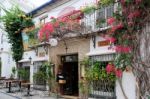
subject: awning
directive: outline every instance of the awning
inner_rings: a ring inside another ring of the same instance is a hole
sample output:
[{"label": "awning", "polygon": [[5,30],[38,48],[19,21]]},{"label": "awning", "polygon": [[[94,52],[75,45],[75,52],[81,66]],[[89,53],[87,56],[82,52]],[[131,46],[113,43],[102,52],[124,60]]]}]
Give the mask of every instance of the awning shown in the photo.
[{"label": "awning", "polygon": [[34,58],[33,61],[35,62],[44,61],[48,61],[48,58],[46,57],[37,57],[39,58]]},{"label": "awning", "polygon": [[18,61],[19,63],[24,62],[30,62],[30,60],[28,59],[22,59]]},{"label": "awning", "polygon": [[108,51],[103,50],[105,51],[101,50],[99,51],[95,50],[97,51],[91,51],[85,55],[90,56],[94,56],[98,55],[111,54],[115,53],[115,51],[111,50],[106,50]]}]

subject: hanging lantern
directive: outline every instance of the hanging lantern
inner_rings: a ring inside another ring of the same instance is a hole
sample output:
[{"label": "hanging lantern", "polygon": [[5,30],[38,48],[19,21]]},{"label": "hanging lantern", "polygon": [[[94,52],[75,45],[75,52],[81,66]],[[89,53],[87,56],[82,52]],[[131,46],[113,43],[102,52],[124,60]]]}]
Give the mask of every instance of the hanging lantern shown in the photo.
[{"label": "hanging lantern", "polygon": [[49,42],[51,46],[57,46],[58,42],[57,40],[58,39],[53,38],[49,39]]}]

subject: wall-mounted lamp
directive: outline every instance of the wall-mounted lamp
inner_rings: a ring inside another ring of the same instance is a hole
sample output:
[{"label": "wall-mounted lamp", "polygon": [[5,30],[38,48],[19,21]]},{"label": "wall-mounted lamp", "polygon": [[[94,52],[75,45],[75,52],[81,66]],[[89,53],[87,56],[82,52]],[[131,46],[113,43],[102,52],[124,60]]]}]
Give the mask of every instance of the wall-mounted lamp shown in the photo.
[{"label": "wall-mounted lamp", "polygon": [[32,64],[32,57],[31,56],[29,57],[30,63],[31,65],[34,65],[34,63]]}]

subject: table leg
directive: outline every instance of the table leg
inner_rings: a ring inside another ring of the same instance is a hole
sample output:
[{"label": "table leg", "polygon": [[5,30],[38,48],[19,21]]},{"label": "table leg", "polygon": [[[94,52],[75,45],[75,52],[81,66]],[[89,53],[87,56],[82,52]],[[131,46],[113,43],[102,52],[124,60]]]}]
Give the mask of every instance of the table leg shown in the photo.
[{"label": "table leg", "polygon": [[21,91],[21,82],[19,82],[19,91]]},{"label": "table leg", "polygon": [[8,82],[6,82],[6,88],[8,88]]},{"label": "table leg", "polygon": [[30,85],[28,85],[28,88],[27,95],[30,95]]},{"label": "table leg", "polygon": [[8,93],[11,93],[11,82],[7,83],[9,84],[8,86],[9,90],[8,88]]}]

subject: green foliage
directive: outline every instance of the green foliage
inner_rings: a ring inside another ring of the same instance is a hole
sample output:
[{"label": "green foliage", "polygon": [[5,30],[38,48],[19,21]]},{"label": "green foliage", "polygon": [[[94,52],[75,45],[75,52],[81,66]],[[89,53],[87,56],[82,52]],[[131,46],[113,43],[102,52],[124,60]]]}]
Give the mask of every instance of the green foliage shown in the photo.
[{"label": "green foliage", "polygon": [[22,57],[23,52],[23,48],[22,37],[21,32],[23,29],[24,28],[29,27],[33,25],[33,23],[30,17],[27,17],[18,7],[14,7],[9,10],[5,10],[4,8],[4,10],[6,14],[2,17],[0,18],[4,25],[5,29],[5,30],[8,34],[9,43],[13,46],[11,48],[13,53],[13,58],[17,63]]},{"label": "green foliage", "polygon": [[132,60],[130,59],[134,56],[130,53],[128,54],[121,53],[123,54],[117,54],[115,59],[114,64],[116,67],[121,68],[124,70],[126,67],[127,66],[131,66]]},{"label": "green foliage", "polygon": [[35,73],[34,72],[33,79],[34,81],[43,82],[44,81],[45,82],[46,80],[46,76],[44,72],[43,71],[39,71]]},{"label": "green foliage", "polygon": [[88,82],[87,82],[83,80],[82,79],[79,83],[79,90],[82,94],[86,96],[86,94],[87,96],[90,91],[90,89],[88,85]]},{"label": "green foliage", "polygon": [[36,36],[39,30],[39,28],[36,28],[30,31],[26,32],[29,37],[29,39],[34,39],[38,36]]},{"label": "green foliage", "polygon": [[45,62],[40,68],[38,72],[37,70],[36,74],[35,72],[33,76],[34,81],[47,81],[52,78],[51,65],[49,63]]},{"label": "green foliage", "polygon": [[112,81],[115,81],[116,78],[114,74],[113,73],[108,75],[106,71],[104,66],[102,66],[102,63],[97,61],[93,63],[93,65],[87,63],[90,63],[90,60],[85,62],[87,65],[85,69],[85,75],[86,79],[90,81],[91,80],[99,80],[108,79]]},{"label": "green foliage", "polygon": [[100,0],[100,3],[99,1],[100,6],[107,6],[115,2],[115,0]]},{"label": "green foliage", "polygon": [[91,60],[89,58],[85,57],[80,63],[81,66],[89,67],[91,64]]},{"label": "green foliage", "polygon": [[29,80],[29,71],[24,68],[20,68],[16,71],[18,71],[18,76],[21,78],[19,79],[25,80]]},{"label": "green foliage", "polygon": [[37,38],[37,34],[39,30],[39,28],[36,28],[32,30],[25,33],[27,34],[29,38],[29,42],[30,46],[33,46],[39,43],[40,42]]},{"label": "green foliage", "polygon": [[81,10],[82,12],[86,14],[90,14],[92,12],[96,10],[96,6],[94,5],[90,5],[83,7]]},{"label": "green foliage", "polygon": [[12,75],[14,78],[17,70],[16,67],[12,67]]}]

